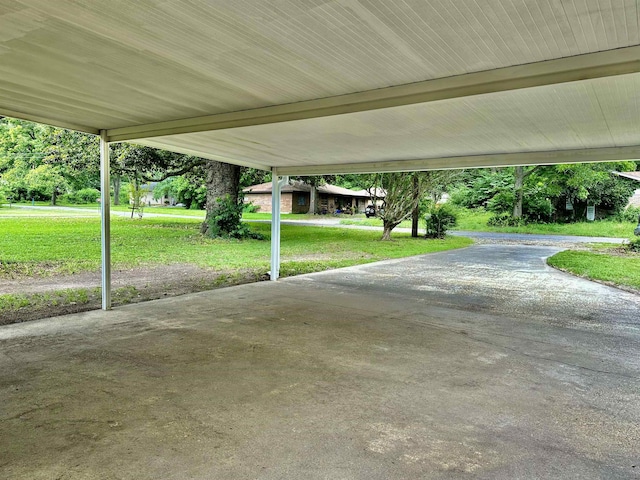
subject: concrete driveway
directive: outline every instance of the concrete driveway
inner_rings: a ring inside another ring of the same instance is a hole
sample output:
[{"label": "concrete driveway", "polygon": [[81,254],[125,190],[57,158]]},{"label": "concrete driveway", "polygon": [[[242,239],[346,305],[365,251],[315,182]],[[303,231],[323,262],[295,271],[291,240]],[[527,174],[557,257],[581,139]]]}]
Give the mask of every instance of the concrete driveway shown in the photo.
[{"label": "concrete driveway", "polygon": [[640,296],[568,276],[545,266],[543,259],[558,250],[554,247],[499,245],[479,245],[467,249],[183,296],[119,308],[110,313],[92,312],[0,328],[0,479],[511,479],[518,478],[640,479]]}]

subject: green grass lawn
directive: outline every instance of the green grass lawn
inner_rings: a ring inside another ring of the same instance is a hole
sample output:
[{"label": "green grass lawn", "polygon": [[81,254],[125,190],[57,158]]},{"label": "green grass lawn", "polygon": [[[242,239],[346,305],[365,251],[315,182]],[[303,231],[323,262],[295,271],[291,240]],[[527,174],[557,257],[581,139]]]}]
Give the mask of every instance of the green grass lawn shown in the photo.
[{"label": "green grass lawn", "polygon": [[[79,210],[86,210],[88,214],[100,213],[100,206],[98,203],[90,204],[72,204],[60,202],[53,208],[48,202],[35,202],[35,207],[48,207],[45,209],[35,209],[23,208],[32,206],[30,202],[15,204],[10,208],[7,203],[0,208],[0,216],[15,215],[59,215],[70,212],[64,208],[55,208],[62,207],[72,208],[76,214],[80,214]],[[153,213],[199,217],[204,218],[205,214],[205,210],[191,210],[180,207],[151,206],[143,208],[145,213]],[[126,212],[130,213],[130,205],[115,205],[111,204],[109,209],[113,212]]]},{"label": "green grass lawn", "polygon": [[640,290],[640,255],[625,256],[608,254],[600,252],[584,251],[575,251],[567,250],[548,258],[549,265],[585,278],[607,282],[630,287]]},{"label": "green grass lawn", "polygon": [[[481,210],[460,210],[457,225],[452,230],[512,233],[587,236],[628,238],[632,233],[636,224],[604,220],[589,222],[580,222],[565,224],[533,224],[517,227],[495,227],[486,225],[492,213]],[[363,218],[354,217],[341,219],[340,224],[355,225],[382,226],[382,220],[375,218]],[[406,219],[399,227],[411,228],[411,222]],[[420,221],[419,230],[424,230],[424,222]]]},{"label": "green grass lawn", "polygon": [[[7,203],[0,208],[0,217],[5,216],[79,216],[84,214],[81,210],[87,211],[86,216],[99,214],[100,210],[99,204],[71,204],[59,203],[55,208],[45,202],[35,202],[35,207],[48,207],[45,209],[37,209],[23,208],[32,206],[30,202],[18,204],[19,208],[15,206],[9,207]],[[143,213],[194,217],[195,218],[204,219],[205,215],[205,210],[193,210],[180,207],[154,206],[144,207]],[[243,220],[271,220],[271,213],[243,213]],[[305,220],[317,218],[317,216],[301,214],[281,214],[281,218],[287,220]],[[111,204],[109,209],[113,212],[131,212],[129,205],[115,205]],[[72,211],[67,210],[66,208],[72,208]]]},{"label": "green grass lawn", "polygon": [[[632,222],[626,223],[607,220],[601,220],[593,222],[580,222],[565,224],[533,224],[517,227],[496,227],[488,226],[487,222],[492,214],[481,209],[473,210],[460,209],[458,219],[458,223],[452,230],[534,234],[567,235],[626,238],[631,235],[636,224]],[[15,208],[1,207],[0,212],[0,217],[17,216],[79,216],[83,213],[76,210],[72,213],[63,209],[48,209],[34,210],[22,208]],[[144,212],[171,215],[186,216],[203,219],[205,215],[204,210],[189,210],[178,207],[167,207],[156,206],[145,208]],[[352,216],[348,215],[339,216],[340,224],[345,225],[382,226],[382,220],[375,218],[367,218],[362,214]],[[318,216],[299,214],[282,214],[281,219],[286,220],[310,220],[335,217]],[[243,213],[243,219],[247,221],[256,220],[271,220],[271,213]],[[86,216],[96,215],[100,208],[96,205],[65,205],[77,209],[82,209],[88,211]],[[130,212],[128,205],[111,206],[112,212]],[[411,220],[405,220],[398,227],[403,228],[411,228]],[[46,202],[35,202],[40,206],[47,206]],[[420,222],[419,228],[424,231],[424,222]]]},{"label": "green grass lawn", "polygon": [[[266,273],[269,266],[270,246],[268,241],[251,240],[239,241],[203,238],[199,233],[200,219],[166,218],[151,218],[135,219],[112,217],[112,260],[115,268],[120,268],[177,263],[187,263],[226,271],[235,270],[258,270]],[[99,269],[100,261],[100,227],[98,218],[18,217],[4,217],[0,216],[0,276],[62,274]],[[416,240],[403,233],[395,235],[396,242],[380,242],[378,232],[347,229],[282,225],[282,275],[288,275],[426,253],[467,246],[472,242],[468,239],[451,237],[444,240]],[[254,223],[251,228],[268,238],[271,233],[269,224]]]},{"label": "green grass lawn", "polygon": [[485,231],[509,233],[565,235],[627,238],[632,235],[635,224],[631,223],[619,222],[607,220],[602,220],[591,222],[580,222],[564,224],[532,224],[519,227],[493,227],[487,226],[487,222],[491,215],[490,213],[480,210],[463,210],[458,219],[458,224],[455,228],[456,230],[475,231]]}]

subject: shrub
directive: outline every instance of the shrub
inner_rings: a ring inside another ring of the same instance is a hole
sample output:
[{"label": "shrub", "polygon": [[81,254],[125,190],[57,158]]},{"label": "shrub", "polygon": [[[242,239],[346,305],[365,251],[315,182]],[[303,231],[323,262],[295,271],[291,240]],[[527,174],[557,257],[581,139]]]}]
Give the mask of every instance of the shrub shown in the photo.
[{"label": "shrub", "polygon": [[637,237],[631,238],[627,247],[630,251],[635,252],[640,252],[640,236]]},{"label": "shrub", "polygon": [[218,198],[218,204],[208,219],[208,226],[207,235],[213,238],[217,237],[243,239],[244,238],[263,239],[262,235],[252,232],[246,223],[241,222],[242,212],[244,205],[241,197],[236,204],[229,194],[223,198]]},{"label": "shrub", "polygon": [[487,226],[502,227],[513,227],[522,226],[526,224],[526,220],[523,218],[514,218],[511,214],[507,212],[503,212],[492,215],[487,222]]},{"label": "shrub", "polygon": [[627,208],[617,213],[615,219],[621,222],[631,222],[636,223],[639,221],[640,213],[640,207],[628,206]]},{"label": "shrub", "polygon": [[255,205],[251,202],[249,202],[244,204],[243,209],[243,213],[256,213],[260,210],[260,206]]},{"label": "shrub", "polygon": [[100,196],[100,191],[96,189],[92,188],[85,188],[72,193],[67,195],[66,198],[70,203],[82,204],[95,203]]},{"label": "shrub", "polygon": [[432,205],[429,207],[425,216],[426,229],[425,238],[444,238],[447,230],[451,227],[456,225],[457,221],[457,214],[454,208],[448,204],[444,204],[440,205]]}]

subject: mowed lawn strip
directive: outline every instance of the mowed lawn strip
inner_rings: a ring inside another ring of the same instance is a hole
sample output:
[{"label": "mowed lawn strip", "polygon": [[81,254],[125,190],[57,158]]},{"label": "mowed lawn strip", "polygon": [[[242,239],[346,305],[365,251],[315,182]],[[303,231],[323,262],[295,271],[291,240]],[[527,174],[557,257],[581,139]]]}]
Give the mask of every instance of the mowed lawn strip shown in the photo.
[{"label": "mowed lawn strip", "polygon": [[640,255],[615,255],[585,251],[575,251],[567,250],[548,258],[548,264],[554,267],[588,279],[611,283],[622,286],[631,287],[640,291]]},{"label": "mowed lawn strip", "polygon": [[[199,234],[200,223],[197,219],[163,218],[132,219],[112,217],[112,261],[115,268],[184,263],[226,271],[235,270],[268,270],[270,250],[268,238],[270,234],[270,224],[253,223],[251,229],[264,235],[267,240],[226,240],[205,238]],[[99,269],[100,262],[100,225],[98,218],[38,218],[30,217],[0,218],[0,276],[66,274]],[[442,240],[411,239],[407,234],[396,234],[394,242],[379,242],[380,232],[334,228],[282,225],[282,258],[283,274],[304,273],[326,269],[463,247],[471,243],[470,239],[453,237]]]},{"label": "mowed lawn strip", "polygon": [[[557,235],[603,237],[626,238],[633,233],[636,222],[620,222],[612,220],[600,220],[592,222],[558,223],[535,223],[514,227],[506,227],[488,226],[487,223],[492,214],[482,210],[460,210],[457,225],[450,229],[454,230],[527,234],[534,234]],[[375,218],[345,217],[341,219],[340,224],[352,225],[382,226],[382,220]],[[401,223],[400,227],[410,228],[411,224],[408,220]],[[422,221],[419,228],[424,230],[424,225]]]}]

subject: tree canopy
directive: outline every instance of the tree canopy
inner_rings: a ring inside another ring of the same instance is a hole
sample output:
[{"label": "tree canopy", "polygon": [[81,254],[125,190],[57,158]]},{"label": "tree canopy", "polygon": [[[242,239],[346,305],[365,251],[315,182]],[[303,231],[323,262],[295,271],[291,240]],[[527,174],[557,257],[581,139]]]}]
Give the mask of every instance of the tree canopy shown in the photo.
[{"label": "tree canopy", "polygon": [[[636,186],[634,182],[612,174],[612,172],[634,171],[639,167],[635,161],[616,162],[553,165],[549,166],[504,168],[495,170],[486,169],[471,170],[466,173],[462,182],[451,192],[454,203],[469,208],[484,207],[508,223],[510,218],[520,221],[562,222],[584,219],[588,205],[596,206],[604,214],[613,214],[623,209]],[[519,191],[521,195],[521,215],[517,215]]]}]

